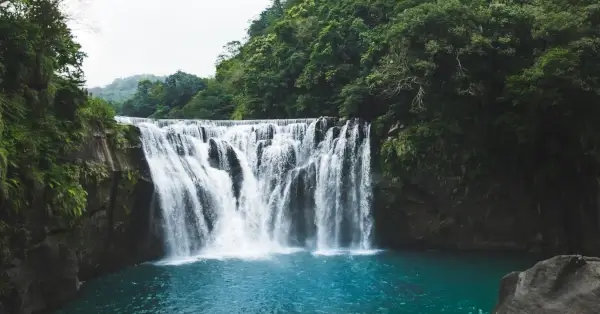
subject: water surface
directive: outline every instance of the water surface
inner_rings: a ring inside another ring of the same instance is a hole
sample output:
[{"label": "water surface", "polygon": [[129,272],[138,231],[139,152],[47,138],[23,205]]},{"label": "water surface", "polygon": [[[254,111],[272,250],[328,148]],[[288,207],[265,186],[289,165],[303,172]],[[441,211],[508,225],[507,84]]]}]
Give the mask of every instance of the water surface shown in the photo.
[{"label": "water surface", "polygon": [[402,253],[382,252],[370,255],[352,254],[330,255],[316,255],[305,251],[291,254],[274,255],[266,259],[247,260],[239,259],[202,259],[189,263],[144,264],[85,284],[80,298],[58,313],[205,313],[218,314],[255,313],[395,313],[412,314],[445,313],[451,314],[490,313],[496,301],[499,279],[511,270],[522,270],[534,264],[531,259],[470,254],[456,255],[432,252],[418,253]]}]

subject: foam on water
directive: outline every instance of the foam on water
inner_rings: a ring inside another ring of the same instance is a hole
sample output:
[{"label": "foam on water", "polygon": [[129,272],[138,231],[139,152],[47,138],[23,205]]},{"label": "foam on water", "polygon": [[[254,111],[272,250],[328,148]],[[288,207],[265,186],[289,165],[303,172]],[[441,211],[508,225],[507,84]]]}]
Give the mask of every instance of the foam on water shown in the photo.
[{"label": "foam on water", "polygon": [[267,258],[272,254],[286,254],[300,249],[321,252],[372,252],[371,237],[373,226],[371,215],[370,125],[357,120],[349,120],[342,124],[330,118],[310,119],[221,121],[201,120],[158,120],[124,117],[116,117],[120,123],[133,124],[140,128],[144,153],[147,158],[162,212],[164,234],[168,255],[164,262],[168,264],[185,263],[205,258],[242,258],[246,259]]}]

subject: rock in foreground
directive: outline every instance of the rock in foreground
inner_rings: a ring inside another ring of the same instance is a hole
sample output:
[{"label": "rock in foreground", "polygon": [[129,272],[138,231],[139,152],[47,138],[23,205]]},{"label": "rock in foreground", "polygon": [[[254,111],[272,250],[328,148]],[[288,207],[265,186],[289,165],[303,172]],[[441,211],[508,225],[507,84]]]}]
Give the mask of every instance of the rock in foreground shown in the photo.
[{"label": "rock in foreground", "polygon": [[501,281],[498,303],[494,313],[499,314],[534,314],[538,313],[551,314],[575,314],[600,313],[600,258],[571,255],[561,255],[539,262],[529,269],[522,272],[513,272],[505,276]]}]

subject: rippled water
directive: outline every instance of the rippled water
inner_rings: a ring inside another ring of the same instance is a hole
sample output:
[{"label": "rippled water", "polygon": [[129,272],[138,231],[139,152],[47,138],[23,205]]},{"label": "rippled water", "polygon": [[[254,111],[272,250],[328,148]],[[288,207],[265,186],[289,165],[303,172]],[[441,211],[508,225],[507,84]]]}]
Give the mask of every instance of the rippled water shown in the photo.
[{"label": "rippled water", "polygon": [[58,313],[209,313],[213,314],[262,313],[395,313],[413,314],[444,313],[452,314],[488,313],[492,310],[497,296],[497,290],[500,278],[510,271],[523,269],[532,265],[534,261],[521,258],[473,255],[454,255],[430,252],[426,253],[399,253],[383,252],[372,255],[359,255],[345,254],[330,256],[316,255],[306,252],[297,252],[290,254],[275,255],[267,259],[255,260],[225,259],[201,259],[195,262],[173,265],[146,264],[85,284],[81,298]]}]

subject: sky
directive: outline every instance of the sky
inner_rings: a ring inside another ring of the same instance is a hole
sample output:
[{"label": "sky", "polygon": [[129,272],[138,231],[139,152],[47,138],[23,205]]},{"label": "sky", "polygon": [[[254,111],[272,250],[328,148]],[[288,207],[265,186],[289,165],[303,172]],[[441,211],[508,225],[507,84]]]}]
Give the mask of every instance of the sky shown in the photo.
[{"label": "sky", "polygon": [[83,65],[88,87],[103,86],[108,84],[116,78],[140,74],[168,75],[180,70],[204,77],[214,75],[216,58],[224,51],[223,47],[227,42],[244,39],[250,21],[255,18],[270,4],[272,0],[67,0],[66,9],[71,19],[69,24],[87,56]]}]

